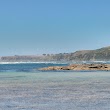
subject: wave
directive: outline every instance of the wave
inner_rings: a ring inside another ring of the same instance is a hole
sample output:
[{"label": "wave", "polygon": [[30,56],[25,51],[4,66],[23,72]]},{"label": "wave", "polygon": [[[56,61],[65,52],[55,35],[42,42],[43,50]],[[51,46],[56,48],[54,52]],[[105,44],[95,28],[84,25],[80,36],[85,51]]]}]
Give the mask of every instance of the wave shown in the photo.
[{"label": "wave", "polygon": [[66,63],[54,62],[0,62],[0,64],[68,64]]},{"label": "wave", "polygon": [[110,61],[73,61],[69,63],[72,64],[99,64],[97,63],[104,64],[110,64]]},{"label": "wave", "polygon": [[76,62],[78,61],[75,61],[71,62],[0,62],[0,64],[85,64],[98,63],[110,64],[110,61],[82,61]]}]

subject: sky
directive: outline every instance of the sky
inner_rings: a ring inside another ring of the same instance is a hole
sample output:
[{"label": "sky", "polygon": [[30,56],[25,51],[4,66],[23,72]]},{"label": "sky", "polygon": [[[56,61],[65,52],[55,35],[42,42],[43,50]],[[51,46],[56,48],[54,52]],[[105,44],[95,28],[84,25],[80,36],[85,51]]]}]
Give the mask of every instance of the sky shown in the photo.
[{"label": "sky", "polygon": [[110,0],[0,0],[0,56],[19,55],[32,55],[48,53],[61,53],[74,52],[77,50],[82,50],[95,49],[103,47],[110,46]]}]

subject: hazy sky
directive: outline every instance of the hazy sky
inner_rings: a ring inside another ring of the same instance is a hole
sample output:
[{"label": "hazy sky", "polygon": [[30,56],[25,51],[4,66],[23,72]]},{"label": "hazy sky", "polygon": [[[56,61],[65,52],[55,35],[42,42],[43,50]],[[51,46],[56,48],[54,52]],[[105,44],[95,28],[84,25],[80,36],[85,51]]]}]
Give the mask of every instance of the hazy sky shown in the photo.
[{"label": "hazy sky", "polygon": [[110,46],[110,0],[0,0],[0,56],[5,55],[10,55],[33,54],[52,53],[69,52],[73,52],[77,50],[86,49],[94,49],[99,48],[105,46]]}]

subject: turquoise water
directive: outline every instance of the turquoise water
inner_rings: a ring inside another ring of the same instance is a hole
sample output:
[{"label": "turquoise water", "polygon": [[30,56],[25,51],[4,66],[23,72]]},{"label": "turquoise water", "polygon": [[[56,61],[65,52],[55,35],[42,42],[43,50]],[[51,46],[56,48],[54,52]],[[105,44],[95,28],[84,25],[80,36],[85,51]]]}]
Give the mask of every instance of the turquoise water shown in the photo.
[{"label": "turquoise water", "polygon": [[53,72],[40,72],[42,71],[26,72],[7,71],[5,72],[0,72],[0,110],[110,110],[110,72]]}]

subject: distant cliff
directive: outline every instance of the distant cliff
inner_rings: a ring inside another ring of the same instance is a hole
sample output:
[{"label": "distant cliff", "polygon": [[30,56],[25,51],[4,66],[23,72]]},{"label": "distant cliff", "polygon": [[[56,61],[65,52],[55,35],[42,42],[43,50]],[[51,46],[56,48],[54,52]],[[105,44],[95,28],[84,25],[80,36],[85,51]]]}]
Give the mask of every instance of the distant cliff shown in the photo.
[{"label": "distant cliff", "polygon": [[17,55],[13,56],[9,56],[1,57],[0,60],[2,62],[39,62],[54,61],[63,61],[61,62],[70,61],[110,61],[110,47],[106,47],[102,48],[94,50],[84,50],[78,51],[71,53],[67,53],[51,54],[45,54],[38,56],[39,55],[33,56],[30,55],[29,57],[28,55],[22,56]]},{"label": "distant cliff", "polygon": [[59,61],[59,60],[63,61],[67,60],[65,61],[110,61],[110,47],[105,47],[103,48],[102,48],[94,50],[84,50],[78,51],[71,53],[64,53],[56,54],[52,56],[53,59]]},{"label": "distant cliff", "polygon": [[76,60],[87,61],[108,61],[109,60],[110,62],[110,47],[106,47],[102,48],[94,50],[78,51],[72,54],[72,59]]}]

